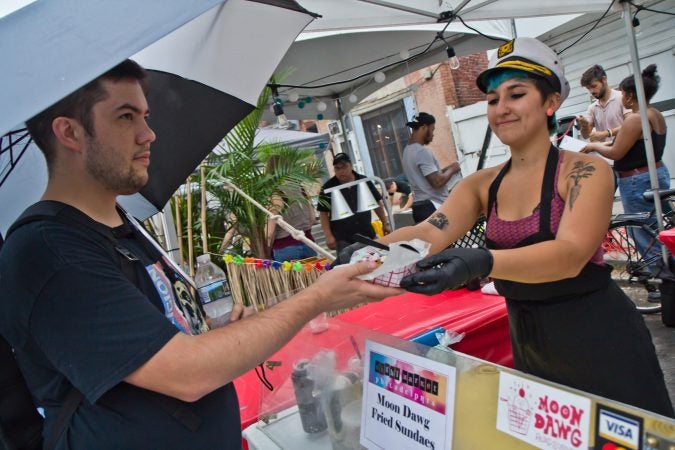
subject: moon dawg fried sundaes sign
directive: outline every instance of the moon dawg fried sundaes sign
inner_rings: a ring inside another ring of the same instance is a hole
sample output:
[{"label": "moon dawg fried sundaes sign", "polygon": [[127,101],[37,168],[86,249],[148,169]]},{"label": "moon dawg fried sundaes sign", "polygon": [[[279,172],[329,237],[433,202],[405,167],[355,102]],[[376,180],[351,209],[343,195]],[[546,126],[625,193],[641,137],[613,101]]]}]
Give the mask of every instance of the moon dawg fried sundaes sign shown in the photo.
[{"label": "moon dawg fried sundaes sign", "polygon": [[497,418],[497,429],[542,449],[559,450],[578,450],[588,448],[591,406],[590,399],[508,373],[502,372],[500,376]]}]

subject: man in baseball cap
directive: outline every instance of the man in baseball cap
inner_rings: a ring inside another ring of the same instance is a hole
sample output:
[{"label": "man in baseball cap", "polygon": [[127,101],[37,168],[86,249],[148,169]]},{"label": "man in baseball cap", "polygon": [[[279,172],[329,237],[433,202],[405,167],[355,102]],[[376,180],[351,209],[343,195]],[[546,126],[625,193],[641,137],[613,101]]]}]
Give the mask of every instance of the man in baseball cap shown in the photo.
[{"label": "man in baseball cap", "polygon": [[[332,162],[335,175],[323,185],[320,194],[320,199],[316,209],[320,212],[320,223],[326,239],[326,245],[339,253],[342,249],[355,242],[353,236],[358,233],[374,239],[376,235],[372,223],[371,211],[358,211],[358,189],[356,185],[340,189],[340,192],[346,201],[349,207],[354,214],[338,220],[332,220],[331,216],[332,204],[332,198],[330,193],[326,193],[324,190],[364,178],[365,176],[354,171],[350,156],[346,153],[341,152],[335,154]],[[368,180],[367,185],[378,205],[374,212],[382,223],[384,234],[389,234],[392,230],[384,206],[382,196],[373,183]]]},{"label": "man in baseball cap", "polygon": [[415,223],[419,223],[425,220],[435,212],[439,205],[443,203],[447,197],[449,192],[461,178],[460,167],[457,160],[446,167],[442,168],[427,145],[433,141],[436,120],[433,115],[421,111],[406,124],[412,131],[408,145],[404,148],[403,157],[403,168],[413,190],[412,216]]}]

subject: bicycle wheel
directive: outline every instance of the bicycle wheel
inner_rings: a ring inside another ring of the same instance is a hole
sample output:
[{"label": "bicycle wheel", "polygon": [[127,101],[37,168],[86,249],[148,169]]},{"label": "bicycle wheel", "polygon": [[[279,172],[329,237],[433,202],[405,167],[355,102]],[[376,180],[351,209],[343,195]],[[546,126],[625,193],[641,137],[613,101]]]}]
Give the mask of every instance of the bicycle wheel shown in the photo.
[{"label": "bicycle wheel", "polygon": [[[639,311],[643,314],[660,313],[662,304],[649,302],[649,292],[658,292],[657,285],[660,281],[653,278],[649,269],[650,265],[660,263],[661,255],[660,243],[655,233],[648,232],[653,237],[645,253],[653,255],[647,260],[642,257],[637,250],[633,236],[634,231],[640,229],[645,230],[642,224],[634,222],[615,222],[610,224],[606,238],[602,245],[605,251],[605,262],[613,267],[612,277],[634,303]],[[653,252],[648,250],[654,248]]]}]

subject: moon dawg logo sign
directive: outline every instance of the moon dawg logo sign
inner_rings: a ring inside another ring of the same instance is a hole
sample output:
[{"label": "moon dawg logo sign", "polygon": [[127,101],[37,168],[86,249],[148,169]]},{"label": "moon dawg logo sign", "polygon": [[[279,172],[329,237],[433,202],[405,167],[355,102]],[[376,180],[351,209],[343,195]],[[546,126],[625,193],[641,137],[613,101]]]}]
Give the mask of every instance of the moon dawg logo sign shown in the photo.
[{"label": "moon dawg logo sign", "polygon": [[497,429],[541,449],[560,450],[580,450],[588,448],[591,405],[591,400],[529,379],[516,376],[502,371],[500,377],[497,417]]}]

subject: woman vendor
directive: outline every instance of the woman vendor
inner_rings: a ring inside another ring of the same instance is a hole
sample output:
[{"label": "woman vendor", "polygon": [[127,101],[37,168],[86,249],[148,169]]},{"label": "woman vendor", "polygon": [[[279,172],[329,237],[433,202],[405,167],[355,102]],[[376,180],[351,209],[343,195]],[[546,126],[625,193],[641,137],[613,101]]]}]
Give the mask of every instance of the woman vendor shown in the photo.
[{"label": "woman vendor", "polygon": [[[421,238],[431,243],[431,255],[418,263],[419,271],[403,279],[401,286],[413,292],[432,294],[456,288],[477,277],[492,276],[500,294],[506,298],[515,368],[545,379],[671,417],[673,410],[649,331],[633,303],[611,279],[609,267],[604,263],[601,245],[607,231],[613,202],[614,182],[611,168],[600,158],[584,154],[561,151],[551,144],[550,137],[557,127],[555,113],[570,92],[559,57],[544,44],[534,38],[518,38],[501,46],[477,80],[478,87],[487,94],[487,115],[490,126],[499,139],[511,149],[511,160],[498,166],[481,170],[467,177],[456,186],[442,206],[425,221],[412,227],[401,228],[380,240],[385,243]],[[487,217],[486,234],[488,248],[446,248],[469,230],[481,213]],[[353,248],[344,249],[338,260],[347,261]]]}]

